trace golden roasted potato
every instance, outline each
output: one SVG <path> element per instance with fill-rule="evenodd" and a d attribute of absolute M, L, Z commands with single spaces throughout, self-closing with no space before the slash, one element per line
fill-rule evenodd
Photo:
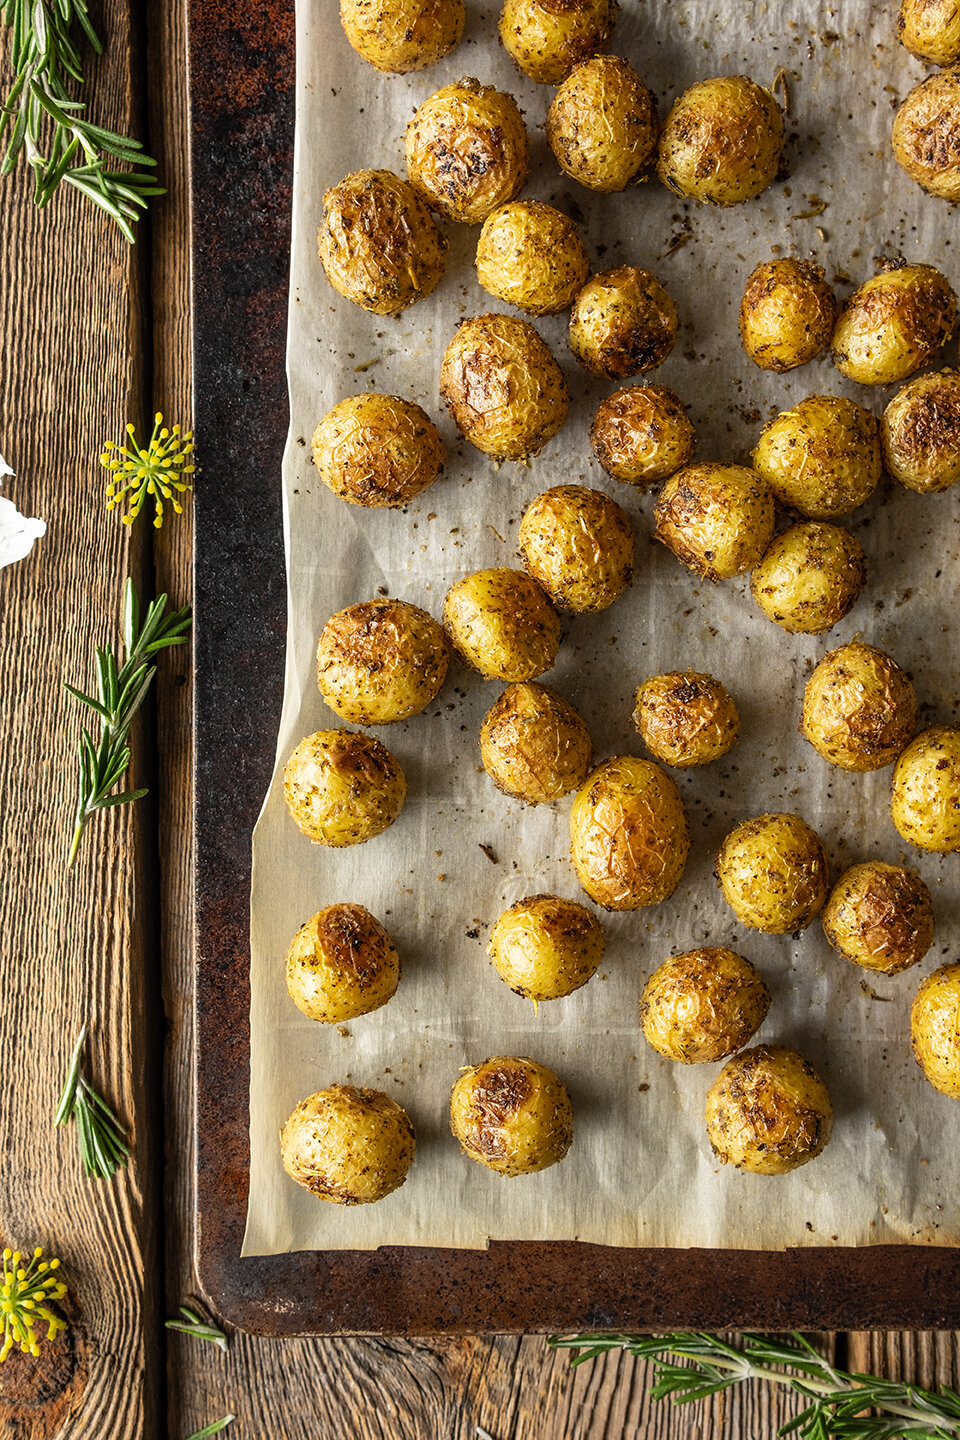
<path fill-rule="evenodd" d="M 676 394 L 663 385 L 625 387 L 600 403 L 591 427 L 590 442 L 601 467 L 612 477 L 643 489 L 672 475 L 689 461 L 695 448 L 696 432 Z"/>
<path fill-rule="evenodd" d="M 772 93 L 747 77 L 736 75 L 705 80 L 692 85 L 675 101 L 663 125 L 658 148 L 657 173 L 661 181 L 675 193 L 699 201 L 724 206 L 737 204 L 760 195 L 777 176 L 784 136 L 783 115 Z"/>
<path fill-rule="evenodd" d="M 743 347 L 749 357 L 762 369 L 784 373 L 813 360 L 830 342 L 837 319 L 838 308 L 834 294 L 824 277 L 824 270 L 808 261 L 787 258 L 760 263 L 748 277 L 739 311 L 739 327 Z"/>
<path fill-rule="evenodd" d="M 580 613 L 604 611 L 621 595 L 631 579 L 634 556 L 633 537 L 629 519 L 619 505 L 602 492 L 575 485 L 561 485 L 539 494 L 527 507 L 521 520 L 518 537 L 519 549 L 526 567 L 557 608 Z"/>
<path fill-rule="evenodd" d="M 891 814 L 894 825 L 904 839 L 920 848 L 941 853 L 960 852 L 960 729 L 936 725 L 920 733 L 899 757 L 893 776 Z"/>
<path fill-rule="evenodd" d="M 551 206 L 534 200 L 518 200 L 498 207 L 484 222 L 477 244 L 476 267 L 479 284 L 492 295 L 535 316 L 557 313 L 569 307 L 589 276 L 589 262 L 586 250 L 571 219 Z"/>
<path fill-rule="evenodd" d="M 563 374 L 544 341 L 529 322 L 499 314 L 488 314 L 463 321 L 447 347 L 440 371 L 440 394 L 459 429 L 476 448 L 496 459 L 524 460 L 537 452 L 563 427 L 570 399 Z"/>
<path fill-rule="evenodd" d="M 827 940 L 839 954 L 862 967 L 889 975 L 894 975 L 919 962 L 929 950 L 934 934 L 934 916 L 930 892 L 918 874 L 902 867 L 873 861 L 852 866 L 843 872 L 833 889 L 823 910 L 821 920 Z"/>
<path fill-rule="evenodd" d="M 451 1129 L 466 1156 L 508 1178 L 539 1172 L 563 1159 L 573 1139 L 573 1112 L 564 1083 L 551 1069 L 530 1059 L 514 1057 L 493 1057 L 476 1066 L 465 1068 L 453 1087 L 450 1109 Z"/>
<path fill-rule="evenodd" d="M 514 97 L 469 77 L 439 90 L 420 105 L 406 130 L 406 160 L 408 181 L 433 208 L 455 222 L 481 224 L 497 207 L 514 198 L 523 184 L 528 169 L 528 139 L 521 112 Z"/>
<path fill-rule="evenodd" d="M 866 562 L 862 548 L 854 536 L 839 527 L 819 521 L 806 521 L 793 526 L 774 538 L 751 577 L 751 592 L 756 603 L 768 618 L 790 633 L 819 634 L 829 630 L 847 614 L 861 593 L 866 579 Z"/>
<path fill-rule="evenodd" d="M 486 677 L 512 681 L 530 680 L 552 667 L 556 659 L 561 637 L 559 619 L 539 585 L 524 572 L 503 568 L 476 571 L 456 582 L 447 593 L 443 609 L 443 624 L 452 645 L 467 663 Z"/>
<path fill-rule="evenodd" d="M 399 817 L 406 795 L 406 780 L 397 759 L 374 737 L 342 729 L 320 731 L 306 737 L 294 750 L 285 766 L 283 782 L 284 797 L 293 820 L 306 836 L 318 844 L 338 848 L 363 843 L 381 833 Z"/>
<path fill-rule="evenodd" d="M 764 1021 L 770 1004 L 770 994 L 765 982 L 747 960 L 725 948 L 705 948 L 672 957 L 659 966 L 645 985 L 640 1004 L 641 1023 L 646 1040 L 662 1057 L 682 1063 L 706 1063 L 720 1060 L 743 1047 Z"/>
<path fill-rule="evenodd" d="M 580 884 L 593 901 L 609 911 L 632 910 L 659 903 L 674 892 L 685 869 L 690 843 L 685 807 L 675 783 L 658 765 L 629 755 L 611 758 L 594 770 L 577 792 L 570 814 L 571 853 Z"/>
<path fill-rule="evenodd" d="M 825 759 L 843 769 L 862 773 L 880 769 L 892 763 L 909 742 L 915 728 L 917 708 L 915 693 L 910 679 L 891 657 L 883 651 L 856 640 L 829 652 L 817 665 L 806 684 L 800 726 L 801 733 Z"/>
<path fill-rule="evenodd" d="M 288 1175 L 321 1200 L 343 1205 L 357 1205 L 379 1201 L 403 1184 L 415 1154 L 415 1134 L 407 1113 L 382 1091 L 335 1084 L 308 1097 L 297 1106 L 285 1124 L 281 1136 L 282 1163 Z"/>
<path fill-rule="evenodd" d="M 645 744 L 658 760 L 675 768 L 687 768 L 710 763 L 728 752 L 739 738 L 739 716 L 736 705 L 722 684 L 709 674 L 688 671 L 667 673 L 651 677 L 638 688 L 633 720 Z"/>
<path fill-rule="evenodd" d="M 325 484 L 339 497 L 358 506 L 396 508 L 406 505 L 435 481 L 443 467 L 444 447 L 435 425 L 419 405 L 396 396 L 368 393 L 346 398 L 333 407 L 317 425 L 312 442 L 312 458 Z"/>
<path fill-rule="evenodd" d="M 400 961 L 387 930 L 361 904 L 337 903 L 322 909 L 302 926 L 291 943 L 286 958 L 286 979 L 289 996 L 307 1017 L 318 1022 L 340 1024 L 372 1012 L 386 1004 L 395 993 L 400 977 Z"/>
<path fill-rule="evenodd" d="M 927 264 L 903 265 L 885 270 L 860 286 L 844 304 L 831 342 L 832 363 L 849 379 L 867 385 L 889 384 L 904 380 L 929 362 L 953 332 L 957 311 L 957 297 L 942 272 Z M 960 135 L 958 131 L 958 164 L 960 160 Z"/>
<path fill-rule="evenodd" d="M 320 635 L 317 654 L 317 684 L 326 702 L 341 718 L 353 724 L 381 725 L 403 720 L 422 711 L 438 694 L 446 677 L 449 655 L 443 629 L 427 612 L 405 601 L 377 599 L 348 607 L 332 616 Z"/>
<path fill-rule="evenodd" d="M 831 1134 L 833 1114 L 828 1092 L 813 1066 L 799 1054 L 784 1047 L 762 1045 L 746 1051 L 728 1061 L 708 1093 L 706 1105 L 707 1132 L 716 1158 L 751 1173 L 769 1175 L 788 1173 L 821 1153 Z"/>
<path fill-rule="evenodd" d="M 941 66 L 951 65 L 960 60 L 960 0 L 901 0 L 896 26 L 899 39 L 906 49 L 918 59 Z"/>
<path fill-rule="evenodd" d="M 917 376 L 901 388 L 887 406 L 880 419 L 880 433 L 885 466 L 889 474 L 902 485 L 919 493 L 931 493 L 945 490 L 960 480 L 960 378 L 955 371 L 946 370 L 936 373 Z"/>
<path fill-rule="evenodd" d="M 914 1055 L 932 1086 L 945 1095 L 960 1099 L 960 962 L 941 966 L 923 981 L 914 999 L 911 1011 L 911 1037 Z"/>
<path fill-rule="evenodd" d="M 422 199 L 411 186 L 389 170 L 360 170 L 349 175 L 323 195 L 324 218 L 318 233 L 318 251 L 328 282 L 340 294 L 374 314 L 395 317 L 413 303 L 432 293 L 444 272 L 446 243 Z"/>
<path fill-rule="evenodd" d="M 521 70 L 536 82 L 556 85 L 566 78 L 575 66 L 599 53 L 604 47 L 614 26 L 619 7 L 616 0 L 504 0 L 499 26 L 500 41 Z"/>
<path fill-rule="evenodd" d="M 960 66 L 953 65 L 918 84 L 906 97 L 895 115 L 892 133 L 892 146 L 895 159 L 905 172 L 929 194 L 953 203 L 960 200 Z"/>
<path fill-rule="evenodd" d="M 623 378 L 655 368 L 665 360 L 674 346 L 678 329 L 677 310 L 665 289 L 649 271 L 625 265 L 594 276 L 580 291 L 573 304 L 569 325 L 570 346 L 577 358 L 592 374 L 615 379 Z"/>
<path fill-rule="evenodd" d="M 485 715 L 480 732 L 480 749 L 483 766 L 494 783 L 502 791 L 533 805 L 555 801 L 578 787 L 589 772 L 593 746 L 586 726 L 576 710 L 565 700 L 543 685 L 528 682 L 510 685 Z"/>
<path fill-rule="evenodd" d="M 740 823 L 724 840 L 714 869 L 724 897 L 743 925 L 772 934 L 795 932 L 807 927 L 823 907 L 829 891 L 828 866 L 822 843 L 810 826 L 795 814 L 769 813 Z"/>
<path fill-rule="evenodd" d="M 598 968 L 604 954 L 604 933 L 600 922 L 580 903 L 549 894 L 540 894 L 520 900 L 500 915 L 491 933 L 488 952 L 499 975 L 514 993 L 524 998 L 539 1002 L 565 997 L 585 985 Z"/>
<path fill-rule="evenodd" d="M 459 43 L 464 28 L 465 10 L 463 0 L 340 0 L 340 18 L 349 43 L 360 56 L 375 68 L 383 72 L 403 74 L 433 66 Z"/>
<path fill-rule="evenodd" d="M 625 60 L 609 56 L 596 56 L 577 65 L 559 87 L 549 108 L 546 125 L 546 138 L 562 170 L 585 187 L 605 194 L 623 190 L 636 178 L 655 150 L 657 135 L 657 110 L 655 98 L 630 64 Z"/>
<path fill-rule="evenodd" d="M 772 537 L 774 526 L 774 501 L 768 484 L 758 473 L 744 466 L 702 462 L 683 468 L 666 482 L 655 505 L 656 538 L 666 545 L 683 564 L 705 579 L 716 582 L 749 570 L 760 561 Z"/>
<path fill-rule="evenodd" d="M 755 469 L 767 482 L 778 500 L 812 519 L 829 519 L 848 514 L 871 497 L 883 470 L 878 425 L 874 416 L 854 401 L 841 397 L 814 395 L 803 400 L 791 409 L 780 413 L 764 427 L 751 457 Z"/>

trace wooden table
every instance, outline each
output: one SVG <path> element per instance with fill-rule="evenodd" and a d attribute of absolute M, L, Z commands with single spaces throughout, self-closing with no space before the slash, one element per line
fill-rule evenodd
<path fill-rule="evenodd" d="M 190 513 L 154 532 L 144 520 L 132 532 L 104 509 L 100 443 L 160 407 L 171 421 L 191 414 L 186 6 L 179 0 L 103 0 L 102 23 L 109 54 L 90 68 L 90 90 L 100 122 L 147 136 L 170 192 L 143 224 L 135 250 L 71 191 L 38 216 L 22 171 L 0 186 L 0 450 L 19 473 L 7 488 L 25 513 L 44 515 L 50 530 L 27 560 L 0 573 L 0 810 L 3 838 L 0 878 L 0 1141 L 6 1161 L 0 1195 L 0 1230 L 4 1243 L 43 1247 L 62 1256 L 72 1328 L 36 1361 L 14 1353 L 0 1371 L 0 1432 L 11 1437 L 182 1437 L 231 1410 L 238 1418 L 230 1434 L 254 1440 L 468 1439 L 480 1424 L 496 1440 L 571 1440 L 669 1435 L 770 1437 L 792 1408 L 782 1397 L 747 1390 L 680 1413 L 649 1404 L 645 1368 L 615 1356 L 574 1373 L 535 1336 L 418 1341 L 373 1340 L 269 1341 L 233 1334 L 229 1354 L 162 1329 L 180 1301 L 200 1298 L 194 1272 L 190 652 L 172 651 L 160 665 L 155 704 L 134 732 L 134 777 L 153 792 L 137 806 L 107 812 L 88 834 L 75 871 L 63 869 L 73 812 L 78 709 L 60 682 L 89 683 L 92 645 L 115 640 L 120 591 L 126 574 L 184 604 L 192 596 Z M 93 1022 L 90 1063 L 94 1079 L 131 1126 L 133 1163 L 110 1185 L 83 1179 L 73 1136 L 51 1123 L 70 1050 L 83 1019 Z M 955 1387 L 960 1379 L 960 1333 L 827 1336 L 842 1363 Z M 224 0 L 221 23 L 248 29 L 250 44 L 268 43 L 254 5 Z M 280 457 L 263 457 L 273 475 Z"/>

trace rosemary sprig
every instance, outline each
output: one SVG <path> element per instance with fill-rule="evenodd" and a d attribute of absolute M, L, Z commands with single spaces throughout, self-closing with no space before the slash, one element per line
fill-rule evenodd
<path fill-rule="evenodd" d="M 112 652 L 98 646 L 96 651 L 97 697 L 88 696 L 65 682 L 66 691 L 94 711 L 102 723 L 99 741 L 95 744 L 87 728 L 82 729 L 79 747 L 80 794 L 75 825 L 67 861 L 69 867 L 76 858 L 84 828 L 99 810 L 139 799 L 147 793 L 146 789 L 115 792 L 130 762 L 129 732 L 134 716 L 145 698 L 157 669 L 146 662 L 159 651 L 185 642 L 192 617 L 187 607 L 165 615 L 167 596 L 162 595 L 150 603 L 141 626 L 138 597 L 130 578 L 124 588 L 122 624 L 125 657 L 121 666 Z"/>
<path fill-rule="evenodd" d="M 206 1322 L 195 1312 L 182 1304 L 178 1307 L 183 1320 L 170 1319 L 165 1322 L 165 1328 L 212 1342 L 225 1352 L 228 1350 L 228 1342 L 225 1333 L 210 1322 Z"/>
<path fill-rule="evenodd" d="M 670 1398 L 674 1403 L 694 1402 L 751 1379 L 787 1385 L 809 1402 L 801 1413 L 780 1427 L 779 1436 L 796 1435 L 802 1440 L 893 1440 L 897 1436 L 916 1440 L 955 1440 L 960 1434 L 960 1395 L 946 1387 L 936 1392 L 870 1375 L 836 1369 L 796 1331 L 790 1341 L 750 1334 L 742 1335 L 740 1346 L 728 1344 L 715 1335 L 701 1332 L 680 1332 L 659 1336 L 584 1334 L 549 1338 L 550 1345 L 575 1351 L 571 1363 L 576 1366 L 614 1348 L 653 1362 L 656 1378 L 650 1392 L 654 1399 Z"/>
<path fill-rule="evenodd" d="M 234 1414 L 227 1414 L 219 1420 L 213 1422 L 202 1429 L 191 1434 L 185 1440 L 206 1440 L 227 1428 L 235 1419 Z"/>
<path fill-rule="evenodd" d="M 76 1121 L 79 1146 L 85 1175 L 109 1180 L 117 1169 L 127 1164 L 130 1152 L 119 1120 L 99 1094 L 93 1089 L 80 1070 L 80 1060 L 88 1029 L 84 1023 L 74 1051 L 55 1117 L 56 1126 L 66 1125 L 72 1118 Z"/>

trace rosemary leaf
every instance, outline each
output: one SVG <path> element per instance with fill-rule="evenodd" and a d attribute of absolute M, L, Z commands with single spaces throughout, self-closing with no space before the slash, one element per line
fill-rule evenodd
<path fill-rule="evenodd" d="M 219 1420 L 212 1423 L 200 1430 L 192 1433 L 186 1440 L 208 1440 L 208 1438 L 217 1434 L 224 1430 L 234 1421 L 235 1417 L 233 1414 L 228 1414 Z"/>
<path fill-rule="evenodd" d="M 204 1320 L 195 1312 L 182 1304 L 178 1307 L 183 1320 L 170 1319 L 165 1322 L 165 1328 L 192 1336 L 215 1344 L 225 1353 L 228 1349 L 228 1342 L 225 1333 L 210 1322 Z"/>
<path fill-rule="evenodd" d="M 73 1120 L 76 1125 L 80 1153 L 85 1175 L 110 1180 L 117 1169 L 126 1165 L 130 1152 L 119 1120 L 112 1110 L 81 1073 L 81 1057 L 87 1034 L 87 1025 L 83 1024 L 73 1053 L 54 1119 L 55 1125 L 62 1126 Z"/>

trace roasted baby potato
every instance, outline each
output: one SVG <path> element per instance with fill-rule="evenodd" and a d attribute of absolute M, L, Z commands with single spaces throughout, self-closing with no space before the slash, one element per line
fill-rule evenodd
<path fill-rule="evenodd" d="M 796 1052 L 783 1047 L 761 1045 L 730 1059 L 709 1091 L 706 1104 L 707 1131 L 713 1151 L 721 1163 L 730 1163 L 751 1173 L 769 1175 L 786 1173 L 815 1158 L 828 1142 L 832 1127 L 832 1107 L 826 1088 L 812 1065 Z"/>
<path fill-rule="evenodd" d="M 672 350 L 677 336 L 678 320 L 675 306 L 664 288 L 650 272 L 631 266 L 621 266 L 613 270 L 595 275 L 580 291 L 573 304 L 569 326 L 570 345 L 578 360 L 594 375 L 619 379 L 650 370 L 661 364 Z"/>
<path fill-rule="evenodd" d="M 953 65 L 918 84 L 906 97 L 895 116 L 892 134 L 893 156 L 906 173 L 928 193 L 951 202 L 960 201 L 960 66 Z"/>
<path fill-rule="evenodd" d="M 765 426 L 751 457 L 755 468 L 780 502 L 814 519 L 829 519 L 848 514 L 868 499 L 876 487 L 883 469 L 878 426 L 875 417 L 855 402 L 845 398 L 815 395 L 780 413 Z"/>
<path fill-rule="evenodd" d="M 761 194 L 777 176 L 784 136 L 783 115 L 772 93 L 745 76 L 735 75 L 701 81 L 688 88 L 674 103 L 664 123 L 659 142 L 657 173 L 662 182 L 677 194 L 703 202 L 724 206 L 738 204 Z"/>
<path fill-rule="evenodd" d="M 524 998 L 539 1002 L 564 997 L 585 985 L 598 968 L 604 954 L 604 933 L 600 923 L 583 904 L 553 895 L 541 894 L 522 899 L 501 914 L 492 930 L 488 952 L 499 975 L 514 993 Z"/>
<path fill-rule="evenodd" d="M 923 981 L 914 999 L 911 1011 L 911 1035 L 914 1054 L 931 1085 L 944 1094 L 960 1099 L 960 963 L 944 964 Z"/>
<path fill-rule="evenodd" d="M 408 181 L 431 207 L 455 222 L 481 224 L 497 207 L 514 198 L 526 178 L 528 163 L 528 138 L 521 113 L 514 97 L 469 77 L 439 90 L 420 105 L 406 130 L 406 160 Z"/>
<path fill-rule="evenodd" d="M 325 484 L 339 497 L 358 506 L 396 508 L 406 505 L 435 481 L 443 467 L 444 448 L 437 428 L 420 406 L 395 396 L 369 393 L 340 400 L 320 421 L 313 435 L 312 448 L 313 460 Z"/>
<path fill-rule="evenodd" d="M 619 505 L 604 493 L 581 486 L 565 485 L 552 488 L 536 497 L 525 510 L 519 529 L 518 546 L 526 568 L 558 609 L 579 612 L 599 612 L 609 607 L 625 589 L 632 574 L 634 555 L 633 537 L 629 519 Z"/>
<path fill-rule="evenodd" d="M 657 759 L 676 768 L 687 768 L 707 764 L 727 753 L 737 741 L 739 734 L 739 717 L 736 705 L 722 684 L 710 675 L 689 671 L 663 674 L 649 678 L 638 688 L 633 719 L 646 746 Z"/>
<path fill-rule="evenodd" d="M 646 982 L 640 1004 L 641 1023 L 646 1041 L 663 1057 L 685 1064 L 715 1062 L 742 1048 L 764 1021 L 770 1004 L 770 992 L 751 963 L 725 948 L 698 949 L 666 960 Z"/>
<path fill-rule="evenodd" d="M 732 577 L 752 568 L 763 556 L 774 532 L 774 498 L 766 481 L 755 471 L 742 466 L 700 462 L 683 468 L 666 482 L 655 505 L 656 538 L 666 545 L 682 563 L 702 577 L 713 582 Z"/>
<path fill-rule="evenodd" d="M 440 393 L 459 429 L 476 448 L 498 459 L 523 460 L 538 453 L 563 425 L 570 401 L 563 373 L 543 340 L 529 322 L 499 314 L 489 314 L 463 321 L 447 347 L 440 372 Z"/>
<path fill-rule="evenodd" d="M 695 448 L 696 432 L 676 394 L 664 385 L 624 387 L 600 403 L 590 430 L 591 445 L 599 463 L 612 477 L 643 489 L 667 478 L 689 462 Z"/>
<path fill-rule="evenodd" d="M 834 294 L 824 277 L 824 269 L 807 261 L 788 258 L 760 263 L 748 277 L 739 313 L 739 326 L 743 347 L 749 357 L 762 369 L 783 373 L 812 361 L 830 342 L 837 319 L 838 308 Z"/>
<path fill-rule="evenodd" d="M 580 884 L 593 901 L 607 910 L 632 910 L 662 902 L 677 888 L 685 867 L 690 843 L 685 807 L 675 783 L 658 765 L 629 755 L 608 759 L 590 775 L 577 792 L 570 814 L 571 854 Z"/>
<path fill-rule="evenodd" d="M 389 170 L 360 170 L 349 175 L 323 195 L 324 218 L 318 233 L 318 252 L 329 283 L 340 294 L 374 314 L 393 317 L 434 291 L 444 272 L 446 243 L 422 199 L 411 186 Z"/>
<path fill-rule="evenodd" d="M 621 191 L 635 178 L 653 154 L 657 137 L 657 111 L 655 98 L 630 64 L 625 60 L 609 56 L 597 56 L 577 65 L 559 87 L 549 108 L 546 126 L 546 138 L 562 170 L 583 186 L 602 193 Z"/>
<path fill-rule="evenodd" d="M 381 725 L 405 719 L 423 710 L 438 694 L 446 675 L 449 655 L 443 628 L 425 611 L 405 601 L 378 599 L 348 607 L 332 616 L 320 635 L 317 654 L 317 676 L 320 693 L 338 716 L 352 724 Z"/>
<path fill-rule="evenodd" d="M 847 614 L 861 593 L 866 577 L 866 562 L 862 547 L 853 535 L 837 526 L 817 521 L 807 521 L 793 526 L 775 537 L 751 576 L 751 592 L 756 603 L 767 617 L 790 633 L 818 634 L 827 631 Z"/>
<path fill-rule="evenodd" d="M 861 285 L 843 305 L 831 344 L 832 361 L 843 374 L 855 382 L 870 385 L 889 384 L 904 380 L 930 361 L 953 332 L 957 311 L 957 297 L 943 274 L 931 265 L 919 264 L 889 268 Z M 960 162 L 960 135 L 958 131 L 958 166 Z M 956 198 L 960 199 L 960 182 Z"/>
<path fill-rule="evenodd" d="M 960 377 L 954 371 L 946 370 L 941 372 L 917 376 L 901 388 L 887 406 L 880 419 L 880 433 L 885 467 L 892 477 L 907 488 L 923 494 L 944 491 L 960 479 Z"/>
<path fill-rule="evenodd" d="M 907 745 L 915 729 L 917 710 L 915 693 L 910 679 L 887 653 L 856 640 L 829 652 L 817 665 L 806 684 L 800 726 L 801 733 L 827 761 L 844 769 L 857 772 L 876 771 L 892 763 Z"/>
<path fill-rule="evenodd" d="M 283 782 L 284 797 L 293 820 L 307 837 L 319 844 L 337 848 L 363 843 L 381 833 L 399 817 L 406 795 L 406 780 L 397 759 L 374 737 L 342 729 L 320 731 L 306 737 L 294 750 L 285 766 Z"/>
<path fill-rule="evenodd" d="M 575 66 L 599 53 L 604 47 L 614 27 L 618 10 L 617 0 L 504 0 L 499 26 L 500 41 L 522 71 L 536 82 L 556 85 L 566 78 Z"/>
<path fill-rule="evenodd" d="M 821 841 L 812 829 L 796 814 L 769 813 L 740 823 L 724 840 L 714 869 L 724 897 L 743 925 L 772 934 L 793 933 L 807 927 L 824 906 L 829 890 L 827 859 Z"/>
<path fill-rule="evenodd" d="M 960 852 L 960 729 L 936 725 L 924 731 L 901 753 L 893 775 L 891 814 L 895 826 L 904 839 L 922 849 L 943 853 Z"/>
<path fill-rule="evenodd" d="M 406 1112 L 383 1092 L 346 1085 L 334 1085 L 313 1094 L 299 1104 L 288 1119 L 281 1135 L 281 1157 L 287 1174 L 321 1200 L 346 1206 L 378 1202 L 404 1183 L 415 1152 L 415 1133 Z"/>
<path fill-rule="evenodd" d="M 930 892 L 918 874 L 902 867 L 874 861 L 852 866 L 843 872 L 833 889 L 823 910 L 821 920 L 827 940 L 839 954 L 862 967 L 889 975 L 894 975 L 919 962 L 929 950 L 934 934 L 934 916 Z"/>
<path fill-rule="evenodd" d="M 465 1068 L 453 1087 L 450 1109 L 451 1129 L 466 1156 L 504 1176 L 510 1178 L 543 1170 L 563 1159 L 573 1139 L 573 1110 L 564 1084 L 551 1069 L 527 1058 L 494 1057 L 479 1065 Z"/>
<path fill-rule="evenodd" d="M 941 66 L 951 65 L 960 60 L 960 0 L 901 0 L 897 21 L 898 36 L 905 48 L 918 59 Z"/>
<path fill-rule="evenodd" d="M 466 662 L 486 677 L 512 681 L 529 680 L 551 668 L 556 659 L 561 637 L 559 618 L 538 584 L 524 572 L 503 568 L 475 571 L 454 584 L 447 594 L 443 609 L 443 624 L 452 645 Z"/>
<path fill-rule="evenodd" d="M 307 1017 L 318 1022 L 340 1024 L 372 1012 L 386 1004 L 395 993 L 400 977 L 400 961 L 387 930 L 360 904 L 338 902 L 318 912 L 299 929 L 290 946 L 286 958 L 286 979 L 289 996 Z"/>
<path fill-rule="evenodd" d="M 340 0 L 340 18 L 349 43 L 362 58 L 380 71 L 401 74 L 426 68 L 438 62 L 456 46 L 462 36 L 465 14 L 463 0 Z"/>
<path fill-rule="evenodd" d="M 480 750 L 483 766 L 499 790 L 531 804 L 549 803 L 569 793 L 581 784 L 589 771 L 593 750 L 591 738 L 581 717 L 568 702 L 543 685 L 529 682 L 511 685 L 504 691 L 485 716 L 480 733 Z"/>
<path fill-rule="evenodd" d="M 535 316 L 556 313 L 569 307 L 589 276 L 589 262 L 586 250 L 571 219 L 551 206 L 534 200 L 518 200 L 499 207 L 484 222 L 477 245 L 476 266 L 479 284 L 492 295 Z"/>

